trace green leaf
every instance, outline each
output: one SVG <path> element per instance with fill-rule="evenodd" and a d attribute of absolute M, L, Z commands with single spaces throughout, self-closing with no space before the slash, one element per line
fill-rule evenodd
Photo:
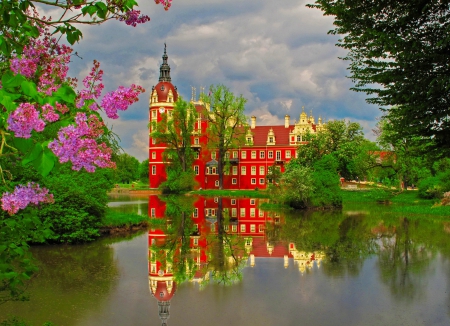
<path fill-rule="evenodd" d="M 27 139 L 23 138 L 14 138 L 14 146 L 23 153 L 27 153 L 30 150 L 34 143 L 32 139 L 30 138 Z"/>
<path fill-rule="evenodd" d="M 26 81 L 26 79 L 23 75 L 19 74 L 14 75 L 10 70 L 2 75 L 2 86 L 7 89 L 9 88 L 13 88 L 19 86 L 20 86 L 23 81 Z"/>
<path fill-rule="evenodd" d="M 27 81 L 23 81 L 21 84 L 21 88 L 24 94 L 29 96 L 34 99 L 37 100 L 38 96 L 37 87 L 33 82 Z"/>
<path fill-rule="evenodd" d="M 89 14 L 92 17 L 97 11 L 97 7 L 94 5 L 88 5 L 90 6 L 86 6 L 82 8 L 82 11 L 83 15 Z"/>
<path fill-rule="evenodd" d="M 40 143 L 36 143 L 34 147 L 30 153 L 24 157 L 22 161 L 22 165 L 24 166 L 29 163 L 34 161 L 39 158 L 43 150 L 42 144 Z"/>
<path fill-rule="evenodd" d="M 53 96 L 58 98 L 66 102 L 67 103 L 73 104 L 75 100 L 76 96 L 76 95 L 75 91 L 69 86 L 66 85 L 62 86 L 54 93 L 53 92 Z"/>
<path fill-rule="evenodd" d="M 44 149 L 39 157 L 34 162 L 33 160 L 33 165 L 42 176 L 47 176 L 53 168 L 55 164 L 56 157 L 53 153 L 48 147 L 44 147 Z"/>
<path fill-rule="evenodd" d="M 105 19 L 107 14 L 108 10 L 107 6 L 102 2 L 98 2 L 94 5 L 98 8 L 97 13 L 98 17 Z"/>
<path fill-rule="evenodd" d="M 17 95 L 15 94 L 9 94 L 5 92 L 3 95 L 1 91 L 0 94 L 0 103 L 6 108 L 8 113 L 14 111 L 17 107 L 18 106 L 14 101 L 17 97 L 13 95 Z"/>
<path fill-rule="evenodd" d="M 124 4 L 124 9 L 126 9 L 131 10 L 133 7 L 138 5 L 136 1 L 134 0 L 126 0 Z"/>

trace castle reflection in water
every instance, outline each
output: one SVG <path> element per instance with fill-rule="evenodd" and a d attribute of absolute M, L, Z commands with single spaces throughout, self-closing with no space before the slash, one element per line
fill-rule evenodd
<path fill-rule="evenodd" d="M 148 257 L 149 287 L 152 294 L 158 302 L 159 316 L 164 326 L 168 324 L 170 301 L 177 289 L 177 284 L 188 281 L 198 283 L 200 289 L 212 282 L 230 285 L 240 281 L 242 277 L 242 270 L 248 266 L 255 267 L 258 258 L 279 258 L 286 269 L 291 262 L 298 267 L 299 273 L 311 270 L 315 263 L 318 269 L 324 257 L 323 251 L 307 252 L 300 250 L 292 243 L 277 240 L 278 226 L 283 223 L 283 218 L 279 213 L 265 211 L 259 208 L 260 199 L 247 198 L 186 196 L 180 197 L 159 197 L 153 194 L 149 199 L 149 215 L 152 227 L 148 233 Z"/>

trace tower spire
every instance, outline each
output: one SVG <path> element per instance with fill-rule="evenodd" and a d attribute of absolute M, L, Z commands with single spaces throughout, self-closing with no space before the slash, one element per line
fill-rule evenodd
<path fill-rule="evenodd" d="M 166 43 L 164 43 L 164 53 L 162 57 L 163 61 L 163 62 L 160 67 L 160 73 L 159 82 L 165 82 L 163 81 L 170 82 L 171 82 L 170 71 L 170 67 L 167 62 L 168 57 L 166 51 Z"/>

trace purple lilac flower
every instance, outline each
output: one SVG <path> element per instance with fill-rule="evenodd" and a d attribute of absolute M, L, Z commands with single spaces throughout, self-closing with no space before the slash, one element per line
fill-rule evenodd
<path fill-rule="evenodd" d="M 39 118 L 39 113 L 36 109 L 33 104 L 27 103 L 21 103 L 17 109 L 9 115 L 7 121 L 8 125 L 7 129 L 13 131 L 16 137 L 23 138 L 30 138 L 33 129 L 39 132 L 43 130 L 45 126 L 45 122 Z"/>
<path fill-rule="evenodd" d="M 126 111 L 130 105 L 138 101 L 138 95 L 146 90 L 142 88 L 143 87 L 132 84 L 130 88 L 128 88 L 121 86 L 115 91 L 107 93 L 103 98 L 100 105 L 104 108 L 105 112 L 109 118 L 114 119 L 118 119 L 117 110 Z"/>
<path fill-rule="evenodd" d="M 55 112 L 53 107 L 49 104 L 46 104 L 42 106 L 42 115 L 44 118 L 46 120 L 50 122 L 54 122 L 59 120 L 59 115 Z"/>
<path fill-rule="evenodd" d="M 6 211 L 11 215 L 17 213 L 20 209 L 24 209 L 30 204 L 38 205 L 40 203 L 53 203 L 54 201 L 53 195 L 48 193 L 49 190 L 45 188 L 40 188 L 40 186 L 33 182 L 31 182 L 26 185 L 28 186 L 20 185 L 16 186 L 14 192 L 12 193 L 7 192 L 3 194 L 1 199 L 2 205 L 2 209 Z"/>
<path fill-rule="evenodd" d="M 171 7 L 172 1 L 173 0 L 155 0 L 155 1 L 156 4 L 160 4 L 164 6 L 164 8 L 166 11 Z"/>
<path fill-rule="evenodd" d="M 139 24 L 146 23 L 144 22 L 150 21 L 150 17 L 146 15 L 141 15 L 139 10 L 130 10 L 125 13 L 125 15 L 120 17 L 119 20 L 121 21 L 125 21 L 126 24 L 135 27 Z"/>
<path fill-rule="evenodd" d="M 76 103 L 77 108 L 81 108 L 86 100 L 95 99 L 99 98 L 104 87 L 104 83 L 101 83 L 103 75 L 103 70 L 100 69 L 100 63 L 94 59 L 94 65 L 90 72 L 88 76 L 83 79 L 83 84 L 85 88 L 79 92 L 78 97 Z M 97 110 L 98 106 L 95 102 L 88 107 L 93 110 Z"/>
<path fill-rule="evenodd" d="M 72 161 L 72 169 L 77 170 L 84 168 L 89 172 L 94 172 L 96 167 L 104 167 L 115 168 L 115 163 L 111 161 L 112 150 L 107 147 L 105 143 L 98 144 L 95 138 L 103 134 L 103 129 L 104 125 L 95 115 L 91 115 L 88 120 L 85 113 L 78 112 L 75 118 L 76 125 L 72 125 L 61 128 L 58 134 L 58 138 L 50 143 L 49 147 L 58 158 L 61 163 Z"/>

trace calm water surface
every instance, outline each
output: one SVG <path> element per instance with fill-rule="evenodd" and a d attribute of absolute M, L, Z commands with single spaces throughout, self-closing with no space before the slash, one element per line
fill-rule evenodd
<path fill-rule="evenodd" d="M 237 249 L 236 256 L 243 258 L 236 270 L 229 266 L 219 273 L 213 271 L 219 264 L 210 264 L 205 268 L 182 270 L 174 265 L 171 278 L 176 284 L 171 295 L 168 325 L 450 325 L 450 251 L 448 222 L 432 219 L 427 224 L 380 206 L 363 206 L 354 204 L 337 213 L 317 212 L 303 216 L 276 214 L 263 216 L 267 226 L 262 235 L 253 237 L 243 233 L 237 238 L 252 239 L 251 248 Z M 149 287 L 149 259 L 156 251 L 148 246 L 154 236 L 162 237 L 157 229 L 126 239 L 104 239 L 88 245 L 33 247 L 33 253 L 40 263 L 40 273 L 34 278 L 29 287 L 30 301 L 10 303 L 0 306 L 0 320 L 9 315 L 17 315 L 36 326 L 48 321 L 61 325 L 161 325 L 162 321 L 158 308 L 158 290 L 153 296 Z M 117 210 L 143 213 L 155 208 L 155 218 L 167 207 L 158 200 L 150 201 L 146 198 L 115 198 L 110 206 Z M 239 273 L 238 277 L 224 285 L 220 283 L 230 270 Z M 169 229 L 180 229 L 176 218 L 171 218 L 171 228 L 165 229 L 165 243 L 169 242 Z M 195 204 L 207 213 L 209 202 L 202 199 Z M 214 216 L 210 216 L 205 228 L 214 231 Z M 214 261 L 214 251 L 205 250 L 206 260 Z M 204 265 L 198 255 L 191 259 L 199 266 Z M 161 277 L 168 275 L 159 264 L 157 269 Z M 190 275 L 191 281 L 179 282 L 174 281 Z M 238 212 L 248 204 L 237 201 Z M 173 252 L 174 257 L 183 252 L 182 246 Z M 200 226 L 199 244 L 205 231 Z M 256 211 L 255 221 L 261 215 Z M 244 223 L 241 217 L 238 228 Z M 206 238 L 209 245 L 213 238 Z"/>

